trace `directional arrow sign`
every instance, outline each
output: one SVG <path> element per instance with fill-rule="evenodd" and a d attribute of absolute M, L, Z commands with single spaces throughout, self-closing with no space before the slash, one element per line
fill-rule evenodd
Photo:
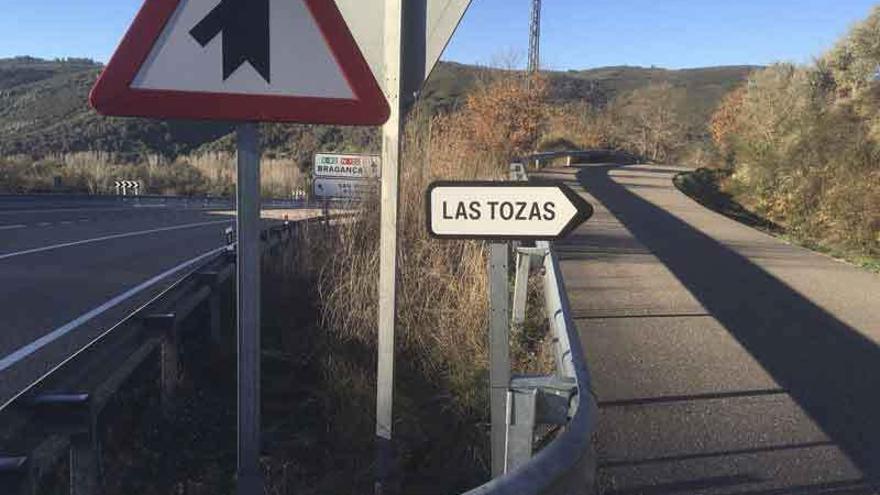
<path fill-rule="evenodd" d="M 428 231 L 433 237 L 453 239 L 520 240 L 554 240 L 562 238 L 593 215 L 592 206 L 566 186 L 561 184 L 534 182 L 479 182 L 436 182 L 430 185 L 426 194 Z"/>
<path fill-rule="evenodd" d="M 377 125 L 385 122 L 389 114 L 388 103 L 334 2 L 330 0 L 147 0 L 92 91 L 89 103 L 105 115 L 240 121 L 273 121 L 334 124 Z"/>

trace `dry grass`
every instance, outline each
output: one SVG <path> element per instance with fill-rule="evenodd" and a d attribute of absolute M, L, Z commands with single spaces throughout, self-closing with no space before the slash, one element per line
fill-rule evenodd
<path fill-rule="evenodd" d="M 261 161 L 261 183 L 263 195 L 267 197 L 290 197 L 298 190 L 307 189 L 307 172 L 302 171 L 295 160 L 264 157 Z M 220 153 L 207 153 L 182 159 L 201 173 L 209 182 L 218 195 L 229 195 L 233 193 L 236 180 L 236 157 L 230 154 Z"/>
<path fill-rule="evenodd" d="M 179 195 L 189 196 L 198 195 L 233 196 L 236 179 L 235 155 L 215 153 L 180 157 L 172 161 L 155 156 L 145 157 L 134 163 L 122 160 L 113 154 L 97 152 L 81 152 L 54 156 L 38 160 L 21 157 L 0 158 L 0 192 L 24 193 L 29 192 L 55 192 L 62 191 L 92 194 L 115 194 L 115 180 L 132 180 L 142 182 L 141 194 Z M 295 161 L 276 158 L 264 158 L 261 163 L 262 187 L 264 197 L 291 197 L 296 191 L 307 189 L 307 174 L 301 170 Z"/>
<path fill-rule="evenodd" d="M 487 338 L 488 292 L 486 245 L 476 241 L 438 241 L 427 237 L 424 214 L 424 192 L 431 181 L 442 179 L 505 179 L 510 159 L 534 150 L 547 113 L 541 102 L 545 85 L 533 83 L 528 90 L 522 78 L 487 81 L 476 90 L 461 110 L 451 114 L 432 117 L 417 108 L 410 116 L 406 130 L 400 180 L 397 361 L 399 367 L 395 403 L 397 431 L 403 438 L 430 438 L 438 452 L 417 454 L 436 457 L 434 466 L 463 462 L 459 455 L 440 454 L 440 444 L 451 442 L 477 465 L 486 466 L 484 446 L 487 415 Z M 324 367 L 334 389 L 327 399 L 335 402 L 328 409 L 338 414 L 339 438 L 349 449 L 370 452 L 366 443 L 372 443 L 376 340 L 379 221 L 379 198 L 368 199 L 356 222 L 343 224 L 326 236 L 304 236 L 300 250 L 333 254 L 311 257 L 319 263 L 319 296 L 324 330 L 332 335 L 339 352 L 331 352 Z M 538 370 L 551 362 L 543 348 L 544 327 L 539 323 L 516 333 L 512 353 L 519 369 Z M 445 417 L 459 425 L 458 431 L 426 431 L 433 427 L 417 421 L 426 409 L 444 411 Z M 429 390 L 408 387 L 409 377 L 422 376 L 430 383 Z"/>
<path fill-rule="evenodd" d="M 404 353 L 412 357 L 424 371 L 437 375 L 454 389 L 454 403 L 462 409 L 480 407 L 485 387 L 480 381 L 487 364 L 486 320 L 488 312 L 486 262 L 486 248 L 483 243 L 470 241 L 439 241 L 428 238 L 424 218 L 424 192 L 433 180 L 477 179 L 504 180 L 510 158 L 534 149 L 545 113 L 540 104 L 544 89 L 544 84 L 533 84 L 528 91 L 520 78 L 505 78 L 486 83 L 471 96 L 463 109 L 454 114 L 432 118 L 417 111 L 411 116 L 406 132 L 400 182 L 398 341 Z M 376 340 L 379 210 L 378 198 L 372 198 L 362 211 L 359 221 L 340 227 L 332 249 L 334 255 L 323 265 L 320 288 L 325 325 L 344 339 L 372 348 Z"/>

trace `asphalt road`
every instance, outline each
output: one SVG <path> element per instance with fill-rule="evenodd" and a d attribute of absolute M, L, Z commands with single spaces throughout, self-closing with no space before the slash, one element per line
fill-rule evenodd
<path fill-rule="evenodd" d="M 585 165 L 548 172 L 547 178 L 566 180 L 596 206 L 596 216 L 558 247 L 563 274 L 589 363 L 600 411 L 598 426 L 601 489 L 605 494 L 744 494 L 877 493 L 880 467 L 880 276 L 787 243 L 705 209 L 675 189 L 670 180 L 680 169 L 654 166 Z"/>
<path fill-rule="evenodd" d="M 113 298 L 178 265 L 225 244 L 224 230 L 232 224 L 232 217 L 184 204 L 137 206 L 97 200 L 13 198 L 0 198 L 0 346 L 0 405 L 26 385 L 174 281 L 169 280 L 156 284 L 139 296 L 112 308 L 69 333 L 33 348 L 33 343 L 61 328 Z"/>

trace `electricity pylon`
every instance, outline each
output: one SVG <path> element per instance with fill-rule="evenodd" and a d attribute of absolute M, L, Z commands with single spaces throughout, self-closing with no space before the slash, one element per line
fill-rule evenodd
<path fill-rule="evenodd" d="M 534 74 L 540 70 L 540 42 L 541 20 L 541 6 L 542 0 L 533 0 L 531 19 L 530 34 L 529 57 L 528 69 L 529 73 Z"/>

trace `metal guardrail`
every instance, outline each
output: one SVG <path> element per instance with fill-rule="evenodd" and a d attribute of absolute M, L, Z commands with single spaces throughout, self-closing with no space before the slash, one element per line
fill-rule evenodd
<path fill-rule="evenodd" d="M 508 420 L 506 442 L 505 474 L 463 495 L 587 495 L 595 492 L 596 455 L 593 439 L 596 425 L 597 407 L 592 391 L 590 377 L 577 328 L 573 320 L 557 257 L 550 242 L 538 242 L 534 248 L 517 248 L 518 261 L 512 320 L 521 322 L 525 308 L 528 274 L 534 257 L 542 258 L 544 306 L 555 348 L 556 374 L 551 376 L 513 377 L 508 394 Z M 533 454 L 537 425 L 554 425 L 560 427 L 559 434 L 542 449 Z M 524 165 L 514 163 L 511 167 L 511 177 L 515 180 L 527 180 Z"/>
<path fill-rule="evenodd" d="M 102 409 L 145 361 L 157 358 L 160 375 L 160 401 L 164 413 L 169 414 L 179 379 L 180 360 L 179 337 L 182 322 L 201 305 L 208 304 L 209 315 L 208 336 L 213 343 L 219 342 L 220 312 L 219 286 L 234 272 L 234 245 L 230 235 L 227 245 L 200 256 L 175 275 L 172 283 L 27 387 L 0 410 L 0 494 L 33 494 L 39 479 L 62 457 L 69 454 L 70 495 L 97 495 L 101 466 L 98 428 Z M 346 218 L 344 214 L 276 224 L 262 231 L 263 250 L 270 251 L 294 236 L 296 227 L 319 222 L 325 223 L 338 218 Z"/>
<path fill-rule="evenodd" d="M 11 202 L 20 203 L 26 203 L 32 201 L 44 204 L 49 200 L 60 204 L 71 203 L 76 203 L 86 200 L 93 204 L 131 206 L 135 205 L 158 206 L 164 205 L 171 206 L 188 206 L 194 208 L 203 207 L 207 208 L 226 207 L 233 208 L 235 199 L 231 197 L 213 196 L 175 196 L 153 195 L 113 195 L 101 194 L 95 195 L 63 193 L 36 193 L 32 194 L 0 194 L 0 209 Z M 323 203 L 315 200 L 301 199 L 265 198 L 262 202 L 262 208 L 320 209 Z"/>
<path fill-rule="evenodd" d="M 639 160 L 638 157 L 627 152 L 613 149 L 592 149 L 588 150 L 577 150 L 561 151 L 537 153 L 523 158 L 523 162 L 527 165 L 534 164 L 534 168 L 540 168 L 540 163 L 561 158 L 566 158 L 566 166 L 571 166 L 574 159 L 580 159 L 593 162 L 597 161 L 634 162 Z"/>

